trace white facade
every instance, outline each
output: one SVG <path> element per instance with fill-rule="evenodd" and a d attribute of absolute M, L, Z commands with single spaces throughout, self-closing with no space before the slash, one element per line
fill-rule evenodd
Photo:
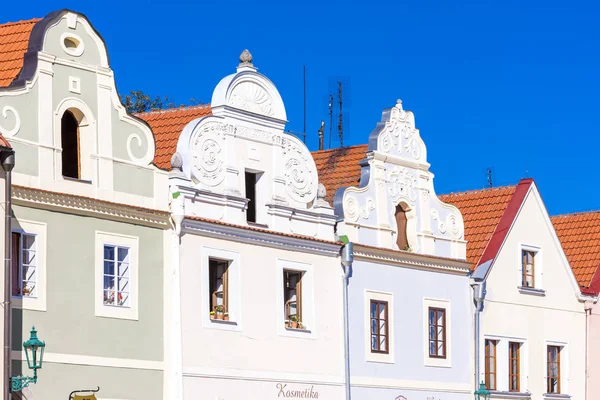
<path fill-rule="evenodd" d="M 171 183 L 173 217 L 175 228 L 170 242 L 173 268 L 167 273 L 170 284 L 165 289 L 171 312 L 166 315 L 169 370 L 167 397 L 171 399 L 230 399 L 325 398 L 340 399 L 343 395 L 342 292 L 342 272 L 338 256 L 340 245 L 334 241 L 334 211 L 324 200 L 323 187 L 319 188 L 316 168 L 310 153 L 300 140 L 283 132 L 286 121 L 285 107 L 275 86 L 252 65 L 250 55 L 246 50 L 241 57 L 237 72 L 224 78 L 214 90 L 211 106 L 213 115 L 190 122 L 183 130 L 172 162 Z M 290 292 L 290 273 L 299 280 Z M 301 324 L 303 328 L 293 327 L 292 322 Z"/>
<path fill-rule="evenodd" d="M 586 317 L 584 309 L 584 301 L 536 186 L 532 182 L 499 250 L 491 263 L 483 263 L 475 273 L 475 277 L 485 277 L 487 291 L 481 316 L 480 377 L 492 391 L 492 398 L 539 400 L 553 398 L 585 399 L 586 377 Z M 533 280 L 523 282 L 523 251 L 531 252 L 534 256 Z M 548 367 L 549 358 L 548 351 L 553 352 L 555 347 L 561 355 L 554 364 L 553 354 L 550 361 L 554 366 Z M 510 367 L 509 344 L 513 343 L 513 368 Z M 555 381 L 548 382 L 557 369 L 556 363 L 560 372 Z M 515 374 L 511 384 L 510 373 Z M 518 360 L 515 356 L 518 348 Z"/>

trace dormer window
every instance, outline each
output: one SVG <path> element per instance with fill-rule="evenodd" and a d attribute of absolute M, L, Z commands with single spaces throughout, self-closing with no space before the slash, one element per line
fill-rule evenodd
<path fill-rule="evenodd" d="M 400 204 L 396 206 L 396 211 L 395 215 L 397 227 L 397 235 L 396 242 L 400 250 L 409 250 L 410 248 L 408 241 L 407 230 L 407 219 L 406 212 Z"/>
<path fill-rule="evenodd" d="M 72 112 L 66 111 L 63 115 L 61 121 L 61 136 L 62 158 L 62 176 L 68 178 L 77 179 L 81 179 L 80 146 L 80 139 L 79 124 Z"/>

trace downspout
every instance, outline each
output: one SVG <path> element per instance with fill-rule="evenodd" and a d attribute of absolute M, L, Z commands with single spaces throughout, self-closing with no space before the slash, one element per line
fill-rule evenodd
<path fill-rule="evenodd" d="M 172 296 L 172 319 L 173 325 L 172 329 L 171 374 L 172 383 L 170 398 L 174 400 L 183 400 L 182 355 L 182 338 L 181 315 L 181 291 L 180 268 L 180 240 L 182 232 L 181 225 L 184 219 L 185 213 L 185 201 L 183 195 L 179 192 L 175 192 L 171 194 L 171 216 L 174 228 L 172 235 L 172 258 L 171 262 L 172 266 L 171 286 Z"/>
<path fill-rule="evenodd" d="M 351 400 L 350 365 L 349 342 L 349 317 L 348 294 L 348 285 L 354 256 L 353 251 L 353 243 L 347 243 L 341 250 L 341 263 L 344 269 L 343 278 L 343 298 L 344 320 L 344 350 L 345 372 L 345 384 L 346 400 Z"/>
<path fill-rule="evenodd" d="M 4 347 L 3 360 L 4 364 L 3 389 L 3 400 L 10 400 L 11 396 L 11 388 L 10 384 L 11 374 L 11 351 L 12 309 L 12 292 L 11 288 L 12 280 L 12 243 L 11 239 L 12 235 L 11 217 L 12 203 L 12 170 L 15 164 L 15 154 L 13 150 L 9 149 L 2 149 L 0 156 L 2 167 L 5 172 L 5 258 L 4 285 L 4 338 Z"/>
<path fill-rule="evenodd" d="M 584 301 L 584 307 L 586 315 L 585 322 L 586 320 L 585 339 L 585 399 L 588 400 L 588 389 L 589 381 L 588 383 L 589 375 L 589 366 L 588 364 L 589 360 L 588 355 L 589 351 L 588 347 L 589 343 L 588 339 L 589 337 L 589 327 L 590 323 L 589 319 L 591 319 L 593 303 L 589 301 Z"/>
<path fill-rule="evenodd" d="M 480 354 L 481 344 L 480 321 L 480 316 L 485 298 L 486 292 L 486 280 L 476 280 L 475 283 L 471 284 L 473 291 L 473 299 L 475 303 L 474 323 L 475 331 L 475 383 L 475 391 L 479 386 L 481 377 L 480 364 L 481 357 Z"/>

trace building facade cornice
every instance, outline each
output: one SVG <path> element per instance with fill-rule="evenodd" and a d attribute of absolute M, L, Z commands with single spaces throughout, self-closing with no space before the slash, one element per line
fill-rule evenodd
<path fill-rule="evenodd" d="M 245 227 L 197 218 L 186 217 L 182 224 L 182 232 L 190 234 L 201 235 L 221 239 L 234 240 L 238 242 L 271 247 L 285 250 L 296 251 L 329 256 L 334 257 L 338 256 L 342 245 L 341 243 L 333 242 L 306 237 L 299 235 L 284 234 L 274 231 L 272 232 L 257 228 Z"/>
<path fill-rule="evenodd" d="M 407 251 L 401 251 L 362 245 L 354 243 L 354 260 L 379 262 L 390 266 L 415 268 L 459 275 L 467 275 L 470 270 L 470 264 L 465 260 L 446 258 L 414 253 Z"/>
<path fill-rule="evenodd" d="M 16 205 L 50 210 L 73 214 L 83 215 L 131 223 L 164 229 L 169 228 L 170 212 L 151 209 L 110 202 L 77 195 L 48 191 L 40 189 L 26 187 L 17 185 L 13 185 L 13 203 Z"/>

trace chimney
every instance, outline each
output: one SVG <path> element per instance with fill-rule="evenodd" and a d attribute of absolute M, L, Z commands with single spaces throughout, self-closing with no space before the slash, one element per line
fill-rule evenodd
<path fill-rule="evenodd" d="M 325 121 L 323 120 L 322 119 L 321 126 L 318 131 L 319 139 L 319 150 L 323 150 L 324 148 L 324 133 Z"/>

